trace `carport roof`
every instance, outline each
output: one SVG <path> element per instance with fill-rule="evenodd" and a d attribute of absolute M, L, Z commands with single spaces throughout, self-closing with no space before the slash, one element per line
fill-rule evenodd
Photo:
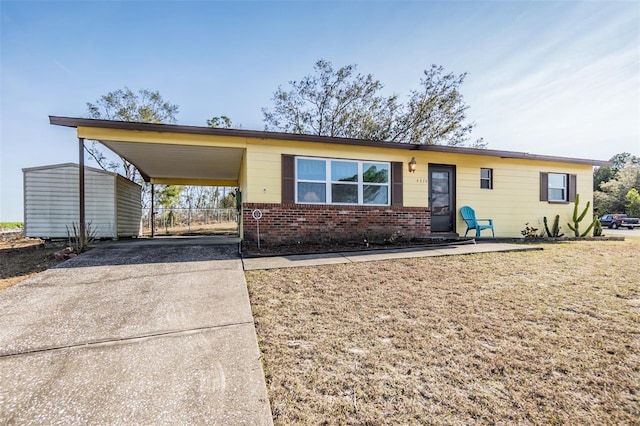
<path fill-rule="evenodd" d="M 117 154 L 125 158 L 136 166 L 146 180 L 156 183 L 163 183 L 205 185 L 237 185 L 244 150 L 231 143 L 229 147 L 219 146 L 192 145 L 180 140 L 182 135 L 206 135 L 235 138 L 256 139 L 287 140 L 345 145 L 355 145 L 415 151 L 430 151 L 520 159 L 573 163 L 598 166 L 609 165 L 607 161 L 540 155 L 519 152 L 434 145 L 423 145 L 311 135 L 250 130 L 215 128 L 195 126 L 117 121 L 54 116 L 50 116 L 50 124 L 78 128 L 112 129 L 132 132 L 131 140 L 98 140 Z M 141 132 L 175 134 L 176 143 L 157 143 L 152 140 L 141 139 Z"/>
<path fill-rule="evenodd" d="M 97 140 L 114 152 L 136 166 L 145 181 L 164 184 L 210 185 L 237 186 L 244 150 L 237 143 L 224 146 L 216 144 L 191 143 L 185 135 L 192 134 L 227 136 L 239 136 L 231 134 L 221 134 L 217 132 L 206 132 L 214 129 L 186 126 L 104 120 L 50 116 L 50 124 L 78 128 L 78 137 L 84 138 L 86 134 L 92 135 L 88 139 Z M 156 138 L 159 134 L 170 135 L 161 143 Z M 117 136 L 108 130 L 118 130 Z"/>

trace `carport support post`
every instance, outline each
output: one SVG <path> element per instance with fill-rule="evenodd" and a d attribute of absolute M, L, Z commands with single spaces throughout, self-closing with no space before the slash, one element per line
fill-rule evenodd
<path fill-rule="evenodd" d="M 150 213 L 151 223 L 151 238 L 154 238 L 155 232 L 155 213 L 154 198 L 155 192 L 153 183 L 151 183 L 151 209 Z"/>
<path fill-rule="evenodd" d="M 79 231 L 80 235 L 79 235 L 81 247 L 83 247 L 85 242 L 84 239 L 86 234 L 85 225 L 85 180 L 84 157 L 84 138 L 79 138 Z"/>

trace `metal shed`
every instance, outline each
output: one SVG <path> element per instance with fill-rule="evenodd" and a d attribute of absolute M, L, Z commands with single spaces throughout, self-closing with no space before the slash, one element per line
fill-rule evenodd
<path fill-rule="evenodd" d="M 26 237 L 48 238 L 68 238 L 68 232 L 74 223 L 78 226 L 79 220 L 79 165 L 72 163 L 23 168 L 24 186 L 24 230 Z M 115 238 L 139 236 L 142 210 L 141 205 L 141 186 L 115 173 L 89 167 L 85 167 L 86 211 L 86 222 L 91 225 L 92 234 L 97 238 Z"/>

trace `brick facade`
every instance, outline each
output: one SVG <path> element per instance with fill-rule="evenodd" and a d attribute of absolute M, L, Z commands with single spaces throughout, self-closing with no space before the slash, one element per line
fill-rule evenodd
<path fill-rule="evenodd" d="M 386 240 L 398 238 L 408 239 L 429 237 L 430 233 L 430 208 L 391 206 L 356 206 L 259 203 L 245 203 L 243 207 L 243 244 L 255 244 L 257 240 L 257 226 L 251 212 L 258 208 L 263 214 L 259 222 L 261 244 L 272 246 L 294 244 L 298 242 L 315 243 L 368 241 L 372 243 L 381 243 Z"/>

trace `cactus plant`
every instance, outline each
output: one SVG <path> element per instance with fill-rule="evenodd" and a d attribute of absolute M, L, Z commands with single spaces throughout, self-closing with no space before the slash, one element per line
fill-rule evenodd
<path fill-rule="evenodd" d="M 593 225 L 594 223 L 593 232 L 593 236 L 596 237 L 602 236 L 602 227 L 600 221 L 598 220 L 598 216 L 594 216 L 594 218 Z"/>
<path fill-rule="evenodd" d="M 582 213 L 578 216 L 579 194 L 576 194 L 574 205 L 574 209 L 572 218 L 573 224 L 569 223 L 567 224 L 570 229 L 574 232 L 575 237 L 585 237 L 591 230 L 595 226 L 595 222 L 597 219 L 592 222 L 584 233 L 580 234 L 579 227 L 579 223 L 583 220 L 587 213 L 589 209 L 590 205 L 590 201 L 588 201 L 585 208 Z"/>
<path fill-rule="evenodd" d="M 547 217 L 543 217 L 543 220 L 546 232 L 548 237 L 553 238 L 558 238 L 563 236 L 565 235 L 560 233 L 559 219 L 560 221 L 560 215 L 556 215 L 555 218 L 551 231 L 548 226 Z"/>
<path fill-rule="evenodd" d="M 599 220 L 596 218 L 594 218 L 594 219 L 588 227 L 580 236 L 581 237 L 585 237 L 590 233 L 591 229 L 595 227 L 597 222 L 599 225 Z"/>

